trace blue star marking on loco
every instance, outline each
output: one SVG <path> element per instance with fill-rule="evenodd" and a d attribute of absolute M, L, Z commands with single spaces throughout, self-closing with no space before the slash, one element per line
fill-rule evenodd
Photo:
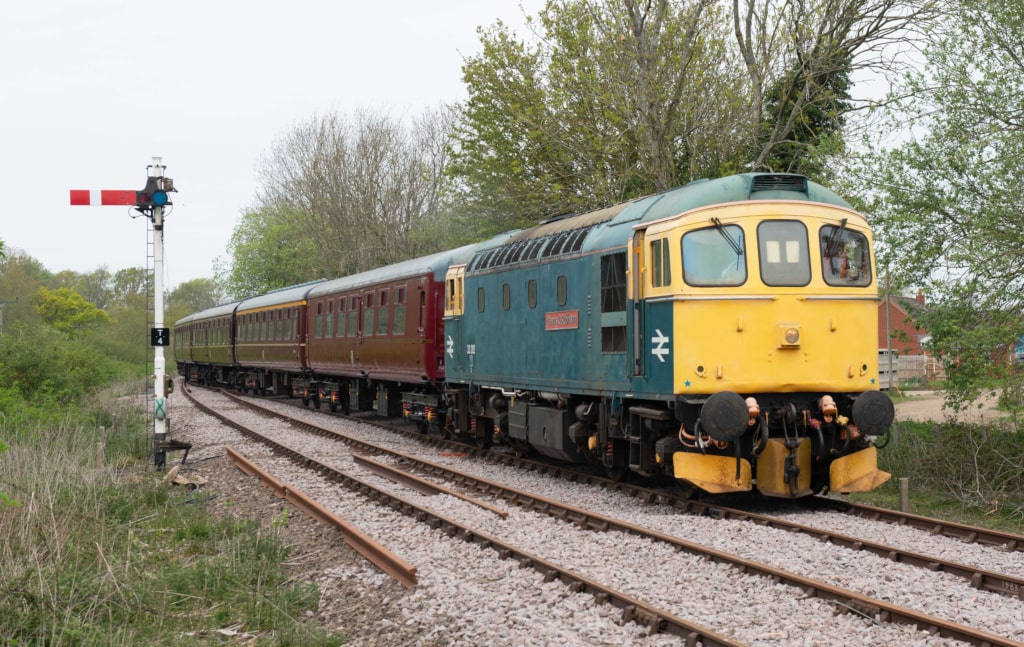
<path fill-rule="evenodd" d="M 691 385 L 691 382 L 688 380 L 686 380 L 684 384 L 688 389 Z"/>

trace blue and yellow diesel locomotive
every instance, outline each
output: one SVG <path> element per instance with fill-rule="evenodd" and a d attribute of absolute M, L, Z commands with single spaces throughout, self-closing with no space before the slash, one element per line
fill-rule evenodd
<path fill-rule="evenodd" d="M 479 428 L 492 429 L 496 440 L 563 460 L 596 462 L 614 473 L 667 474 L 712 493 L 758 490 L 769 496 L 797 497 L 820 491 L 848 492 L 872 490 L 890 477 L 877 469 L 875 439 L 888 433 L 894 414 L 891 400 L 877 390 L 877 290 L 873 266 L 871 233 L 865 218 L 830 191 L 797 175 L 746 174 L 691 184 L 669 192 L 590 213 L 548 221 L 477 252 L 465 264 L 449 268 L 446 283 L 446 397 L 449 424 L 457 431 L 477 436 Z"/>
<path fill-rule="evenodd" d="M 400 411 L 425 429 L 483 444 L 496 443 L 562 460 L 598 464 L 614 475 L 668 476 L 712 494 L 756 490 L 769 496 L 798 497 L 821 491 L 848 492 L 872 490 L 890 477 L 877 468 L 876 440 L 887 435 L 894 416 L 891 400 L 878 391 L 877 294 L 869 223 L 836 194 L 798 175 L 745 174 L 705 181 L 594 212 L 548 220 L 531 229 L 505 234 L 486 242 L 317 285 L 286 290 L 188 316 L 175 327 L 175 355 L 182 375 L 287 395 L 347 409 L 376 407 L 382 414 Z M 291 349 L 285 361 L 266 362 L 276 347 Z"/>

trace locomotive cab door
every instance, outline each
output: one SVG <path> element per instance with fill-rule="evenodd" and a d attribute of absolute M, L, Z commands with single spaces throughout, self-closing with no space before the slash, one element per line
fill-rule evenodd
<path fill-rule="evenodd" d="M 445 355 L 446 376 L 461 374 L 466 370 L 463 337 L 463 318 L 465 302 L 464 285 L 466 265 L 458 265 L 449 267 L 445 279 L 444 328 L 444 335 L 442 343 Z"/>
<path fill-rule="evenodd" d="M 631 367 L 630 374 L 634 379 L 645 375 L 645 361 L 644 298 L 644 275 L 646 266 L 644 249 L 646 230 L 638 229 L 634 233 L 631 245 L 631 252 L 629 258 L 629 291 L 627 298 L 630 305 L 630 329 L 629 358 Z"/>

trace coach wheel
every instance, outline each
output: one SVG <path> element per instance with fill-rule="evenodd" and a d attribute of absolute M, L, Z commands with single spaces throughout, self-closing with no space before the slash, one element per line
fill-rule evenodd
<path fill-rule="evenodd" d="M 338 411 L 338 405 L 336 401 L 332 400 L 329 403 L 329 408 L 330 412 L 335 413 Z"/>
<path fill-rule="evenodd" d="M 303 407 L 308 407 L 311 400 L 307 397 L 303 397 L 302 399 L 302 403 Z"/>
<path fill-rule="evenodd" d="M 313 398 L 312 399 L 313 408 L 319 410 L 321 406 L 321 401 L 319 397 L 318 396 Z"/>

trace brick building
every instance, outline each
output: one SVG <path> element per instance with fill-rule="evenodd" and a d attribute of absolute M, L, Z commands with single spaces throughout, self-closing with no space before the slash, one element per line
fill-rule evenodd
<path fill-rule="evenodd" d="M 879 301 L 878 310 L 879 348 L 886 349 L 887 337 L 887 326 L 890 336 L 892 349 L 900 355 L 924 355 L 927 353 L 921 345 L 930 337 L 917 323 L 917 314 L 926 307 L 924 294 L 918 293 L 917 297 L 890 296 Z"/>

